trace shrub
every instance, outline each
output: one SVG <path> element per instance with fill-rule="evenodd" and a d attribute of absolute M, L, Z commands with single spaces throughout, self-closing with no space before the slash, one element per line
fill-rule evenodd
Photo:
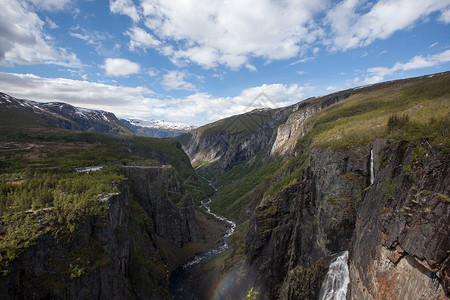
<path fill-rule="evenodd" d="M 409 124 L 410 120 L 409 121 L 409 116 L 406 114 L 399 115 L 395 113 L 390 116 L 389 117 L 387 123 L 387 129 L 388 133 L 392 132 L 393 130 L 405 128 L 404 127 Z"/>

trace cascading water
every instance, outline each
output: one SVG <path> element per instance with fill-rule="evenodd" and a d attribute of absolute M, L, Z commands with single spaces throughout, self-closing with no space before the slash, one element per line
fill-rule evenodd
<path fill-rule="evenodd" d="M 347 263 L 348 259 L 348 251 L 344 251 L 341 255 L 334 259 L 330 265 L 324 281 L 322 285 L 319 297 L 319 300 L 345 300 L 347 292 L 347 287 L 349 283 L 349 272 Z"/>
<path fill-rule="evenodd" d="M 370 164 L 370 184 L 372 185 L 374 182 L 374 160 L 373 149 L 371 149 Z"/>

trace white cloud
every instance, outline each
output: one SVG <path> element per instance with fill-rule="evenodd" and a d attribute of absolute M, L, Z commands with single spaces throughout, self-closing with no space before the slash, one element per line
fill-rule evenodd
<path fill-rule="evenodd" d="M 129 16 L 134 22 L 138 22 L 140 19 L 140 17 L 136 7 L 135 6 L 132 0 L 111 0 L 110 3 L 110 11 L 117 14 L 123 14 Z"/>
<path fill-rule="evenodd" d="M 69 32 L 70 36 L 83 40 L 88 42 L 92 39 L 91 38 L 89 35 L 76 32 Z"/>
<path fill-rule="evenodd" d="M 71 2 L 71 0 L 28 0 L 30 1 L 35 5 L 41 9 L 42 9 L 50 11 L 59 11 L 64 9 L 68 7 Z"/>
<path fill-rule="evenodd" d="M 162 43 L 158 49 L 175 63 L 181 65 L 188 63 L 194 63 L 206 68 L 213 68 L 219 65 L 224 65 L 233 69 L 246 66 L 252 57 L 259 57 L 269 61 L 289 58 L 297 56 L 303 48 L 314 42 L 321 33 L 313 19 L 314 15 L 326 7 L 326 0 L 312 1 L 305 1 L 301 0 L 280 2 L 269 0 L 249 0 L 213 1 L 206 4 L 200 0 L 174 0 L 170 1 L 156 0 L 143 0 L 137 9 L 131 1 L 118 0 L 110 2 L 110 8 L 112 12 L 128 15 L 136 22 L 141 18 L 156 37 Z M 130 47 L 137 39 L 130 38 Z"/>
<path fill-rule="evenodd" d="M 9 0 L 0 0 L 0 64 L 54 64 L 71 67 L 80 67 L 81 65 L 76 55 L 67 51 L 66 49 L 55 46 L 51 40 L 46 36 L 43 28 L 45 24 L 33 10 L 31 6 L 25 1 Z"/>
<path fill-rule="evenodd" d="M 72 27 L 70 33 L 69 31 L 70 36 L 80 39 L 84 41 L 89 45 L 94 47 L 97 54 L 104 57 L 113 56 L 117 54 L 121 46 L 119 43 L 115 43 L 111 50 L 110 42 L 114 40 L 114 36 L 106 32 L 95 31 L 82 28 L 78 25 L 73 27 Z"/>
<path fill-rule="evenodd" d="M 446 24 L 450 23 L 450 7 L 446 9 L 442 12 L 442 13 L 439 18 L 440 21 L 446 23 Z"/>
<path fill-rule="evenodd" d="M 344 0 L 328 11 L 326 18 L 326 23 L 330 25 L 331 35 L 331 39 L 327 41 L 332 50 L 345 50 L 358 47 L 366 46 L 378 39 L 385 39 L 391 36 L 395 32 L 413 26 L 419 21 L 434 12 L 443 10 L 450 5 L 450 0 L 423 0 L 419 1 L 403 0 L 381 0 L 374 4 L 356 0 Z"/>
<path fill-rule="evenodd" d="M 258 69 L 254 66 L 250 64 L 246 64 L 245 67 L 252 72 L 256 72 L 257 70 Z"/>
<path fill-rule="evenodd" d="M 142 48 L 144 51 L 148 48 L 154 48 L 160 45 L 160 41 L 156 39 L 150 34 L 145 30 L 136 26 L 124 33 L 130 37 L 129 50 L 134 51 L 138 48 Z"/>
<path fill-rule="evenodd" d="M 166 90 L 186 90 L 191 91 L 196 90 L 196 88 L 193 84 L 186 81 L 185 82 L 185 78 L 188 74 L 184 71 L 180 71 L 174 70 L 175 71 L 170 71 L 166 74 L 163 77 L 161 84 Z"/>
<path fill-rule="evenodd" d="M 337 91 L 338 89 L 338 87 L 336 86 L 328 86 L 327 88 L 326 86 L 326 91 L 329 92 Z"/>
<path fill-rule="evenodd" d="M 127 76 L 133 74 L 139 73 L 140 69 L 140 68 L 139 64 L 130 61 L 126 59 L 116 58 L 118 59 L 110 58 L 106 58 L 105 61 L 104 65 L 101 67 L 105 69 L 106 74 L 110 76 Z"/>
<path fill-rule="evenodd" d="M 57 29 L 59 26 L 50 19 L 51 18 L 46 17 L 45 20 L 46 24 L 51 28 L 49 29 Z"/>
<path fill-rule="evenodd" d="M 376 67 L 370 68 L 366 71 L 370 74 L 365 78 L 365 83 L 370 84 L 379 82 L 383 80 L 385 76 L 391 75 L 398 71 L 407 71 L 416 69 L 420 69 L 430 67 L 437 66 L 450 61 L 450 49 L 445 51 L 437 54 L 424 57 L 420 55 L 413 58 L 409 61 L 405 63 L 397 62 L 394 66 L 390 68 L 384 67 Z"/>
<path fill-rule="evenodd" d="M 156 76 L 157 74 L 158 76 L 159 70 L 155 68 L 153 68 L 152 67 L 148 69 L 147 74 L 152 77 Z"/>
<path fill-rule="evenodd" d="M 194 125 L 200 125 L 226 117 L 250 111 L 256 108 L 267 107 L 279 107 L 298 102 L 302 99 L 305 88 L 295 84 L 291 85 L 278 84 L 264 85 L 243 90 L 237 97 L 215 97 L 208 93 L 196 93 L 182 98 L 162 97 L 155 95 L 153 91 L 144 87 L 126 87 L 83 81 L 59 78 L 44 78 L 29 74 L 0 73 L 0 90 L 15 97 L 45 102 L 54 101 L 63 101 L 78 106 L 95 109 L 101 109 L 115 113 L 118 117 L 133 116 L 144 118 L 160 118 L 171 121 L 180 121 L 188 123 L 199 122 Z"/>
<path fill-rule="evenodd" d="M 440 42 L 436 42 L 432 44 L 429 46 L 429 50 L 430 49 L 438 45 L 439 43 Z"/>
<path fill-rule="evenodd" d="M 132 0 L 111 0 L 110 5 L 111 12 L 128 15 L 136 23 L 142 21 L 150 32 L 134 26 L 126 32 L 130 39 L 129 48 L 133 51 L 137 49 L 156 48 L 178 66 L 183 66 L 193 63 L 209 69 L 223 65 L 232 69 L 247 67 L 251 58 L 262 58 L 267 62 L 284 59 L 300 57 L 294 64 L 306 61 L 311 58 L 301 58 L 308 53 L 318 54 L 324 44 L 332 51 L 343 51 L 353 48 L 366 46 L 378 39 L 386 39 L 399 30 L 410 28 L 420 21 L 424 20 L 433 13 L 440 13 L 439 21 L 450 23 L 450 0 L 424 0 L 420 1 L 402 0 L 380 0 L 376 1 L 358 0 L 331 1 L 327 0 L 308 1 L 302 0 L 284 1 L 262 0 L 245 0 L 211 1 L 206 5 L 203 0 L 142 0 L 136 6 Z"/>
<path fill-rule="evenodd" d="M 293 62 L 288 65 L 291 66 L 301 63 L 304 63 L 308 61 L 314 60 L 317 58 L 313 57 L 305 57 L 307 58 L 303 58 L 299 60 Z"/>

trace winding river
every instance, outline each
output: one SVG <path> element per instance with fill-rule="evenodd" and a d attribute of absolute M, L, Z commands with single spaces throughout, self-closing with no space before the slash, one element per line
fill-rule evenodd
<path fill-rule="evenodd" d="M 212 200 L 210 197 L 207 202 L 202 202 L 201 206 L 205 208 L 207 213 L 213 216 L 217 219 L 221 220 L 227 223 L 227 230 L 223 236 L 223 240 L 221 245 L 203 253 L 199 254 L 182 266 L 173 271 L 170 280 L 170 290 L 174 299 L 177 300 L 199 300 L 194 295 L 189 286 L 190 277 L 198 270 L 201 265 L 207 262 L 226 250 L 228 249 L 228 244 L 230 237 L 234 232 L 236 227 L 236 223 L 222 216 L 211 211 L 210 206 Z M 209 184 L 217 191 L 218 191 L 211 183 Z"/>

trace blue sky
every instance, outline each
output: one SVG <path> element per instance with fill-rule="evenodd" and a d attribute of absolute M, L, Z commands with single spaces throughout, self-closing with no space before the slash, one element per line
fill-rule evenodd
<path fill-rule="evenodd" d="M 375 1 L 353 0 L 334 1 L 324 0 L 231 0 L 227 1 L 173 0 L 119 0 L 101 1 L 79 0 L 0 0 L 0 91 L 17 97 L 41 101 L 62 101 L 78 106 L 110 111 L 121 117 L 153 118 L 201 125 L 229 116 L 261 107 L 281 107 L 298 102 L 308 97 L 325 95 L 335 91 L 395 79 L 417 76 L 450 70 L 450 0 L 385 0 Z"/>

